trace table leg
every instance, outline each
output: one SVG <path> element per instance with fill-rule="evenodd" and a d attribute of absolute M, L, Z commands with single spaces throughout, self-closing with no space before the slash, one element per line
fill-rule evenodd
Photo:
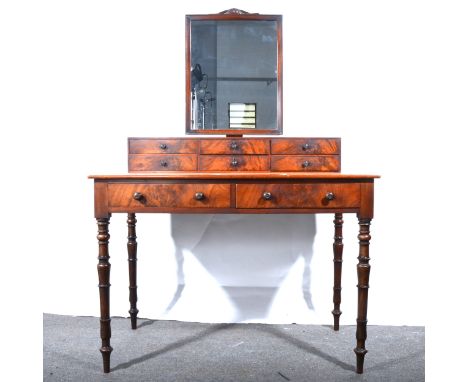
<path fill-rule="evenodd" d="M 99 254 L 98 259 L 99 261 L 97 266 L 99 282 L 100 306 L 100 332 L 102 343 L 100 350 L 103 358 L 103 365 L 104 373 L 110 373 L 110 356 L 113 349 L 110 345 L 111 331 L 110 304 L 110 268 L 108 246 L 110 236 L 108 230 L 109 218 L 97 218 L 98 229 L 98 233 L 97 237 L 99 245 Z"/>
<path fill-rule="evenodd" d="M 128 240 L 127 244 L 128 254 L 129 276 L 129 294 L 130 308 L 129 312 L 131 319 L 131 328 L 136 330 L 137 326 L 137 315 L 138 313 L 137 304 L 137 248 L 136 223 L 137 221 L 134 213 L 129 213 L 127 221 L 128 229 Z"/>
<path fill-rule="evenodd" d="M 339 330 L 339 320 L 342 313 L 340 309 L 341 297 L 341 285 L 342 267 L 343 239 L 342 235 L 343 219 L 343 213 L 336 213 L 334 221 L 334 229 L 335 227 L 333 248 L 334 258 L 333 260 L 334 264 L 334 277 L 333 298 L 334 308 L 332 312 L 334 319 L 334 330 L 337 331 Z"/>
<path fill-rule="evenodd" d="M 369 245 L 371 237 L 370 232 L 370 227 L 371 219 L 367 218 L 359 218 L 359 224 L 360 228 L 358 237 L 359 241 L 359 254 L 357 267 L 358 285 L 358 307 L 356 337 L 357 341 L 357 345 L 354 351 L 356 355 L 356 372 L 362 374 L 363 372 L 364 358 L 367 351 L 365 347 L 365 341 L 367 337 L 367 333 L 366 329 L 367 323 L 367 315 L 368 295 L 370 268 Z"/>

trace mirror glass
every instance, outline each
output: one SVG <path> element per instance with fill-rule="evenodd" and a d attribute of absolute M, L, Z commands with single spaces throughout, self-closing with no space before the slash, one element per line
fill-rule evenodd
<path fill-rule="evenodd" d="M 281 61 L 280 57 L 281 43 L 281 16 L 263 16 L 255 14 L 234 15 L 223 15 L 187 16 L 187 81 L 187 133 L 252 134 L 280 134 L 282 130 L 281 95 Z"/>

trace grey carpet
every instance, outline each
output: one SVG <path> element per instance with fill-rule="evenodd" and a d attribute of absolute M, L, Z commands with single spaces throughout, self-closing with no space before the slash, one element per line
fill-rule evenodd
<path fill-rule="evenodd" d="M 138 330 L 130 330 L 130 319 L 112 318 L 112 339 L 111 374 L 102 374 L 102 359 L 98 349 L 100 345 L 98 317 L 78 317 L 44 314 L 44 372 L 44 381 L 80 381 L 84 382 L 101 381 L 191 381 L 241 382 L 330 381 L 384 381 L 413 382 L 424 381 L 425 327 L 369 326 L 366 346 L 369 352 L 366 356 L 364 375 L 357 375 L 354 371 L 355 326 L 343 326 L 339 332 L 334 332 L 331 327 L 313 325 L 215 324 L 207 324 L 167 321 L 139 320 Z"/>

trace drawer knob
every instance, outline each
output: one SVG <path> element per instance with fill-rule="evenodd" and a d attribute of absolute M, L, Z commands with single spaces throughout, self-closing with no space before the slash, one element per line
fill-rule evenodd
<path fill-rule="evenodd" d="M 168 166 L 168 162 L 164 160 L 163 159 L 160 163 L 161 166 L 163 167 L 167 167 Z"/>
<path fill-rule="evenodd" d="M 233 158 L 231 161 L 231 166 L 236 167 L 240 164 L 239 163 L 237 159 Z"/>
<path fill-rule="evenodd" d="M 305 151 L 310 149 L 311 147 L 312 146 L 308 143 L 306 143 L 302 145 L 302 149 Z"/>
<path fill-rule="evenodd" d="M 334 193 L 332 192 L 327 192 L 325 196 L 325 200 L 326 199 L 330 201 L 335 199 L 336 198 Z"/>
<path fill-rule="evenodd" d="M 311 162 L 310 162 L 307 160 L 302 163 L 302 167 L 306 168 L 311 166 Z"/>
<path fill-rule="evenodd" d="M 271 200 L 273 196 L 272 195 L 270 192 L 264 192 L 262 196 L 264 200 Z"/>
<path fill-rule="evenodd" d="M 133 195 L 133 199 L 137 200 L 138 201 L 142 201 L 144 198 L 143 194 L 139 192 L 135 192 Z"/>
<path fill-rule="evenodd" d="M 196 192 L 194 196 L 196 200 L 204 200 L 205 198 L 205 196 L 203 192 Z"/>
<path fill-rule="evenodd" d="M 237 142 L 231 142 L 230 144 L 230 148 L 234 150 L 235 150 L 239 148 L 239 146 Z"/>
<path fill-rule="evenodd" d="M 167 149 L 167 144 L 163 143 L 160 144 L 160 149 L 165 150 Z"/>

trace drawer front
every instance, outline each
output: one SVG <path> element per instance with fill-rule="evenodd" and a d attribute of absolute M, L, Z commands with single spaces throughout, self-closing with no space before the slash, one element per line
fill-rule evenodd
<path fill-rule="evenodd" d="M 311 154 L 340 154 L 340 138 L 291 138 L 293 139 L 285 138 L 280 139 L 272 139 L 271 144 L 271 150 L 272 154 L 306 155 Z"/>
<path fill-rule="evenodd" d="M 228 138 L 224 139 L 220 139 L 200 140 L 200 154 L 270 154 L 270 143 L 269 139 L 231 139 Z"/>
<path fill-rule="evenodd" d="M 108 184 L 108 202 L 110 207 L 151 207 L 184 208 L 228 208 L 230 205 L 230 184 Z"/>
<path fill-rule="evenodd" d="M 129 171 L 192 171 L 197 169 L 197 155 L 166 155 L 150 154 L 146 155 L 138 154 L 139 155 L 131 154 L 129 156 Z"/>
<path fill-rule="evenodd" d="M 129 139 L 129 154 L 163 154 L 167 153 L 172 154 L 196 154 L 198 151 L 198 140 L 192 139 L 161 139 L 157 138 L 155 139 Z"/>
<path fill-rule="evenodd" d="M 240 208 L 337 208 L 344 207 L 349 208 L 358 207 L 360 203 L 360 185 L 355 183 L 343 184 L 337 184 L 332 183 L 328 184 L 240 184 L 236 185 L 236 207 Z"/>
<path fill-rule="evenodd" d="M 336 172 L 340 171 L 340 157 L 337 155 L 327 155 L 305 156 L 300 155 L 290 156 L 283 156 L 277 155 L 271 157 L 271 170 L 274 171 L 327 171 Z"/>
<path fill-rule="evenodd" d="M 270 166 L 269 156 L 265 155 L 248 155 L 244 156 L 240 155 L 200 155 L 199 160 L 199 170 L 202 171 L 268 171 Z"/>

